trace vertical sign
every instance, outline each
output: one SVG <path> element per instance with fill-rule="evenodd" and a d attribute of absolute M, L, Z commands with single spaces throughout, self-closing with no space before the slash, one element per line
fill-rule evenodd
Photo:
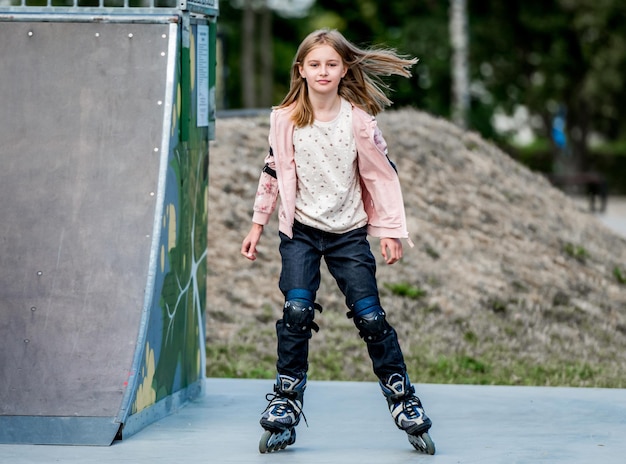
<path fill-rule="evenodd" d="M 197 28 L 196 64 L 197 102 L 197 127 L 207 127 L 209 124 L 209 109 L 210 105 L 209 82 L 209 25 L 198 25 Z"/>

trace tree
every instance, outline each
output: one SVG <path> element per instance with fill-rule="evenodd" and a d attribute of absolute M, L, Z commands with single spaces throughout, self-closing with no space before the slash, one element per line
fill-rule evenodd
<path fill-rule="evenodd" d="M 626 35 L 621 24 L 625 16 L 626 6 L 619 0 L 594 1 L 590 0 L 511 0 L 504 4 L 497 0 L 470 3 L 474 78 L 484 85 L 492 99 L 493 109 L 497 105 L 511 113 L 519 104 L 527 107 L 531 113 L 538 116 L 540 136 L 550 139 L 553 118 L 561 108 L 566 108 L 566 131 L 570 154 L 570 171 L 589 169 L 588 147 L 590 134 L 597 134 L 608 138 L 623 136 L 624 124 L 619 115 L 625 96 Z"/>
<path fill-rule="evenodd" d="M 242 38 L 241 47 L 241 66 L 242 72 L 240 73 L 241 85 L 241 91 L 243 98 L 243 106 L 246 108 L 252 108 L 256 107 L 256 90 L 254 70 L 255 68 L 255 55 L 254 51 L 255 39 L 255 18 L 256 14 L 255 9 L 257 5 L 255 0 L 248 0 L 243 3 L 243 11 L 241 25 L 241 34 Z"/>
<path fill-rule="evenodd" d="M 462 127 L 467 127 L 467 116 L 469 105 L 468 45 L 467 18 L 467 0 L 450 0 L 450 40 L 453 52 L 451 65 L 453 82 L 452 89 L 452 120 L 458 125 Z"/>
<path fill-rule="evenodd" d="M 229 31 L 227 40 L 232 41 L 236 38 L 239 39 L 240 50 L 239 77 L 241 97 L 241 106 L 245 108 L 268 107 L 274 103 L 274 60 L 275 50 L 273 25 L 276 13 L 286 17 L 296 17 L 306 14 L 314 0 L 231 0 L 227 7 L 227 11 L 239 10 L 240 18 L 240 36 L 235 38 L 233 33 L 235 28 L 227 23 L 225 29 Z M 221 23 L 224 15 L 222 10 Z"/>
<path fill-rule="evenodd" d="M 408 2 L 406 0 L 231 0 L 220 3 L 221 14 L 218 24 L 231 52 L 228 54 L 228 78 L 226 84 L 231 107 L 277 104 L 288 90 L 290 64 L 298 44 L 307 33 L 321 27 L 338 28 L 350 40 L 360 45 L 382 45 L 421 59 L 413 69 L 413 79 L 389 77 L 390 96 L 396 107 L 413 106 L 439 116 L 455 118 L 458 111 L 467 115 L 467 127 L 502 143 L 501 135 L 494 127 L 494 114 L 499 112 L 514 114 L 519 108 L 526 108 L 538 136 L 550 141 L 553 121 L 558 112 L 564 109 L 567 117 L 566 130 L 573 169 L 586 169 L 589 165 L 588 146 L 592 136 L 607 140 L 626 138 L 626 118 L 620 116 L 626 99 L 626 28 L 621 26 L 626 15 L 626 3 L 621 0 L 498 0 L 473 1 L 466 4 L 468 21 L 464 26 L 462 13 L 459 17 L 450 13 L 463 10 L 449 9 L 468 0 Z M 464 49 L 472 49 L 467 53 L 467 71 L 463 71 L 463 60 L 459 59 L 459 72 L 453 72 L 452 56 L 464 57 Z M 245 7 L 251 9 L 255 21 L 242 28 Z M 458 32 L 465 28 L 469 37 L 469 47 L 451 37 L 463 38 Z M 455 81 L 461 90 L 450 92 Z M 470 78 L 463 84 L 463 73 Z"/>
<path fill-rule="evenodd" d="M 259 106 L 271 106 L 271 101 L 273 81 L 272 76 L 273 68 L 272 15 L 269 5 L 269 0 L 239 0 L 242 11 L 241 32 L 241 70 L 240 77 L 244 108 L 255 108 Z"/>
<path fill-rule="evenodd" d="M 395 107 L 410 106 L 417 107 L 437 115 L 450 117 L 451 87 L 450 58 L 451 54 L 448 25 L 448 3 L 432 0 L 421 2 L 408 2 L 404 0 L 387 0 L 383 2 L 376 0 L 318 0 L 312 10 L 314 27 L 328 26 L 335 27 L 350 40 L 360 45 L 385 46 L 397 49 L 400 53 L 419 58 L 419 63 L 412 69 L 413 77 L 409 79 L 394 76 L 387 79 L 391 90 L 390 97 Z"/>

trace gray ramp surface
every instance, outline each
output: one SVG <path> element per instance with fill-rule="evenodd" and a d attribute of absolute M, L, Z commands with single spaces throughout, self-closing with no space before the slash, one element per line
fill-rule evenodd
<path fill-rule="evenodd" d="M 0 82 L 0 193 L 1 199 L 0 253 L 0 425 L 16 440 L 43 422 L 33 418 L 49 418 L 41 439 L 65 441 L 68 437 L 55 436 L 63 423 L 77 422 L 67 428 L 72 440 L 105 422 L 111 430 L 101 440 L 110 443 L 119 425 L 115 423 L 131 368 L 143 307 L 148 268 L 158 175 L 160 142 L 163 112 L 159 102 L 164 99 L 166 58 L 162 56 L 168 25 L 0 22 L 0 52 L 2 75 Z"/>
<path fill-rule="evenodd" d="M 14 445 L 0 445 L 0 461 L 14 464 L 59 462 L 73 464 L 208 462 L 213 463 L 359 463 L 482 463 L 594 463 L 611 464 L 624 463 L 626 454 L 626 391 L 618 389 L 593 389 L 417 384 L 418 393 L 434 423 L 431 435 L 437 446 L 437 454 L 433 456 L 418 454 L 409 444 L 404 433 L 396 429 L 386 408 L 386 404 L 376 383 L 309 381 L 305 399 L 305 413 L 310 427 L 301 422 L 296 443 L 284 451 L 263 455 L 258 453 L 258 441 L 262 432 L 257 420 L 266 405 L 265 394 L 271 390 L 272 380 L 207 379 L 203 396 L 176 413 L 146 428 L 137 434 L 110 447 L 74 447 Z"/>

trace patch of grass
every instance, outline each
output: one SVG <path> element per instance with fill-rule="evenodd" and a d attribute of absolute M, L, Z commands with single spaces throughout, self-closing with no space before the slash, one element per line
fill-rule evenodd
<path fill-rule="evenodd" d="M 428 361 L 409 359 L 407 361 L 407 366 L 415 382 L 424 383 L 439 383 L 446 384 L 450 383 L 463 384 L 488 384 L 492 381 L 490 373 L 492 369 L 488 363 L 481 359 L 467 355 L 461 354 L 462 355 L 446 356 L 442 355 L 433 360 L 426 360 Z"/>
<path fill-rule="evenodd" d="M 206 373 L 207 377 L 232 378 L 265 378 L 272 379 L 275 375 L 275 355 L 265 354 L 259 353 L 253 346 L 246 344 L 223 344 L 207 344 L 206 351 L 207 360 Z"/>
<path fill-rule="evenodd" d="M 268 323 L 273 321 L 277 318 L 275 318 L 272 306 L 269 304 L 264 304 L 261 309 L 261 312 L 257 315 L 255 316 L 258 321 L 262 323 Z"/>
<path fill-rule="evenodd" d="M 396 283 L 392 284 L 386 283 L 383 285 L 394 294 L 403 297 L 416 300 L 426 296 L 427 292 L 421 288 L 417 287 L 405 282 L 400 283 Z"/>
<path fill-rule="evenodd" d="M 426 244 L 424 248 L 424 250 L 428 256 L 430 256 L 433 260 L 437 260 L 440 258 L 440 254 L 431 246 L 427 244 Z"/>
<path fill-rule="evenodd" d="M 506 360 L 488 355 L 478 356 L 473 356 L 466 354 L 447 355 L 441 355 L 434 359 L 424 359 L 420 357 L 408 357 L 407 365 L 415 383 L 496 385 L 555 386 L 623 388 L 626 383 L 622 377 L 598 365 L 592 365 L 586 362 L 556 361 L 548 361 L 539 365 L 536 361 L 517 356 Z"/>
<path fill-rule="evenodd" d="M 506 313 L 507 309 L 507 303 L 497 298 L 493 298 L 488 301 L 488 307 L 496 314 L 502 314 Z"/>
<path fill-rule="evenodd" d="M 511 284 L 512 287 L 515 291 L 520 292 L 524 292 L 528 291 L 527 287 L 521 282 L 517 281 L 513 281 Z"/>
<path fill-rule="evenodd" d="M 544 309 L 543 314 L 546 321 L 553 321 L 560 324 L 565 324 L 570 327 L 574 327 L 575 326 L 580 328 L 586 321 L 585 312 L 577 306 L 566 304 Z"/>
<path fill-rule="evenodd" d="M 518 353 L 509 353 L 505 347 L 495 348 L 480 355 L 462 352 L 448 355 L 424 354 L 420 345 L 405 352 L 405 360 L 413 382 L 418 383 L 450 384 L 502 385 L 591 387 L 600 388 L 626 388 L 626 380 L 613 365 L 556 359 L 539 362 L 535 359 L 528 359 Z M 275 348 L 264 352 L 249 345 L 242 344 L 208 344 L 207 349 L 207 377 L 273 379 L 275 375 Z M 356 381 L 375 381 L 366 353 L 366 348 L 359 338 L 347 340 L 339 347 L 327 350 L 311 350 L 309 378 L 319 380 Z M 463 337 L 479 348 L 476 334 L 468 331 Z"/>
<path fill-rule="evenodd" d="M 570 298 L 565 292 L 558 290 L 555 294 L 553 298 L 553 305 L 556 306 L 566 306 L 570 304 Z"/>
<path fill-rule="evenodd" d="M 464 340 L 471 344 L 476 344 L 478 341 L 478 337 L 475 332 L 474 332 L 470 330 L 464 333 Z"/>
<path fill-rule="evenodd" d="M 590 256 L 587 250 L 583 246 L 573 244 L 568 242 L 563 245 L 563 252 L 568 256 L 578 261 L 583 264 L 585 264 L 587 260 Z"/>
<path fill-rule="evenodd" d="M 437 304 L 433 304 L 425 307 L 423 309 L 426 314 L 440 314 L 442 311 L 441 307 Z"/>
<path fill-rule="evenodd" d="M 626 271 L 624 271 L 620 268 L 616 266 L 613 270 L 613 274 L 616 279 L 618 283 L 623 284 L 621 285 L 626 284 Z"/>
<path fill-rule="evenodd" d="M 371 364 L 365 359 L 366 353 L 366 347 L 364 342 L 357 336 L 346 339 L 333 347 L 322 349 L 319 347 L 313 347 L 309 357 L 309 373 L 310 377 L 322 380 L 359 380 L 368 378 L 368 374 L 371 375 Z"/>

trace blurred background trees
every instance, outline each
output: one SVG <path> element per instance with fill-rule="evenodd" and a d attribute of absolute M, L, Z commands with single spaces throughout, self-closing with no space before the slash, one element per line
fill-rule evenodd
<path fill-rule="evenodd" d="M 582 173 L 599 172 L 608 177 L 613 191 L 626 192 L 626 118 L 622 116 L 626 97 L 626 1 L 617 0 L 462 0 L 409 2 L 402 0 L 220 0 L 221 85 L 218 91 L 218 109 L 267 108 L 280 102 L 288 89 L 290 67 L 298 45 L 306 34 L 320 27 L 336 28 L 358 45 L 384 45 L 420 59 L 411 79 L 388 78 L 395 107 L 411 106 L 454 121 L 501 145 L 511 154 L 534 169 L 572 181 Z M 466 70 L 461 69 L 463 54 L 459 55 L 458 34 L 465 32 L 467 40 Z M 455 24 L 452 6 L 461 3 L 465 10 Z M 466 86 L 458 80 L 467 76 Z"/>

